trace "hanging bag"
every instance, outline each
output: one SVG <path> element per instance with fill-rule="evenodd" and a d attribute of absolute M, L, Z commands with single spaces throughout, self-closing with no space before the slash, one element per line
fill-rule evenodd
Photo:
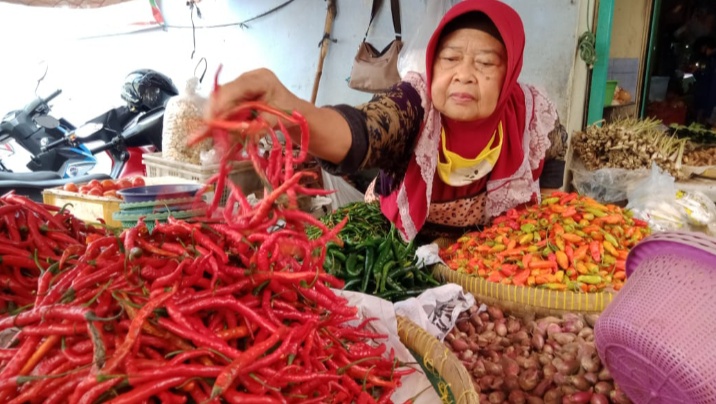
<path fill-rule="evenodd" d="M 391 0 L 391 11 L 395 35 L 395 39 L 388 44 L 382 51 L 378 51 L 374 46 L 367 41 L 367 36 L 371 25 L 378 11 L 382 4 L 382 0 L 373 0 L 370 20 L 363 40 L 359 46 L 353 65 L 349 82 L 349 87 L 363 92 L 377 92 L 385 90 L 401 81 L 397 66 L 400 52 L 403 46 L 401 29 L 399 0 Z"/>

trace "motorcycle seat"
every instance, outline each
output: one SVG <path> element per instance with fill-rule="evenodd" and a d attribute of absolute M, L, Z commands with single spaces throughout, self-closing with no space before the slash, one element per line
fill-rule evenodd
<path fill-rule="evenodd" d="M 28 172 L 20 172 L 20 173 L 0 171 L 0 181 L 32 181 L 57 180 L 62 179 L 59 173 L 52 171 Z"/>

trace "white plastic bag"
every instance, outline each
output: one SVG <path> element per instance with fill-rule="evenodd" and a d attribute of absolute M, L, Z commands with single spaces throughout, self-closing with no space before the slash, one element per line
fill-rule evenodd
<path fill-rule="evenodd" d="M 676 192 L 675 179 L 669 174 L 659 169 L 657 165 L 653 163 L 649 176 L 637 183 L 627 191 L 628 203 L 626 208 L 631 210 L 636 218 L 646 221 L 654 232 L 688 229 L 687 217 L 676 201 Z"/>
<path fill-rule="evenodd" d="M 679 190 L 673 177 L 667 173 L 663 172 L 654 164 L 648 177 L 628 191 L 629 202 L 626 208 L 632 210 L 634 217 L 647 221 L 653 231 L 687 230 L 703 232 L 713 236 L 716 229 L 716 206 L 712 200 L 701 192 Z"/>
<path fill-rule="evenodd" d="M 162 137 L 162 154 L 164 158 L 192 164 L 201 164 L 201 154 L 213 147 L 210 139 L 205 140 L 199 144 L 192 147 L 188 146 L 187 142 L 190 136 L 203 129 L 203 113 L 206 99 L 197 93 L 199 82 L 199 78 L 193 77 L 187 81 L 184 91 L 169 100 L 165 108 Z"/>
<path fill-rule="evenodd" d="M 400 76 L 403 77 L 410 71 L 421 73 L 425 73 L 426 53 L 427 44 L 438 24 L 447 11 L 461 0 L 427 0 L 426 8 L 425 12 L 414 30 L 408 38 L 400 53 L 397 66 Z"/>

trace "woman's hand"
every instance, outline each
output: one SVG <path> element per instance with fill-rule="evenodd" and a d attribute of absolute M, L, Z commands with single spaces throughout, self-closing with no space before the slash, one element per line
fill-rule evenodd
<path fill-rule="evenodd" d="M 232 109 L 243 102 L 252 101 L 264 102 L 272 107 L 287 111 L 295 111 L 301 114 L 308 123 L 310 131 L 310 138 L 309 151 L 312 155 L 337 164 L 344 159 L 350 148 L 352 141 L 351 133 L 347 122 L 340 114 L 330 108 L 319 108 L 295 95 L 284 86 L 273 72 L 267 69 L 258 69 L 244 73 L 233 81 L 221 86 L 211 98 L 208 111 L 209 119 L 222 117 L 229 113 Z M 289 134 L 294 142 L 300 142 L 298 128 L 287 127 Z M 275 116 L 265 114 L 263 118 L 275 129 L 277 125 Z"/>
<path fill-rule="evenodd" d="M 211 117 L 221 117 L 228 113 L 235 107 L 243 102 L 252 101 L 259 101 L 280 109 L 291 111 L 297 109 L 300 99 L 289 91 L 279 80 L 273 72 L 267 69 L 258 69 L 244 73 L 234 80 L 221 86 L 211 98 L 208 112 Z M 272 126 L 276 125 L 274 117 L 266 115 L 265 117 Z"/>

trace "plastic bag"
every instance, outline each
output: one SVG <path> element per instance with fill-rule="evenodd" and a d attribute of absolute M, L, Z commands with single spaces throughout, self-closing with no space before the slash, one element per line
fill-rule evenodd
<path fill-rule="evenodd" d="M 689 191 L 677 190 L 675 201 L 684 211 L 689 225 L 695 230 L 703 230 L 712 227 L 716 227 L 716 206 L 710 198 L 701 192 L 695 191 Z"/>
<path fill-rule="evenodd" d="M 604 168 L 593 171 L 588 170 L 582 166 L 578 168 L 575 162 L 575 168 L 572 169 L 572 184 L 577 192 L 580 194 L 588 196 L 602 203 L 615 203 L 627 200 L 627 190 L 632 187 L 637 183 L 648 177 L 650 173 L 648 169 L 642 169 L 632 170 L 616 168 Z"/>
<path fill-rule="evenodd" d="M 398 70 L 401 77 L 403 77 L 410 71 L 421 73 L 425 73 L 426 53 L 427 44 L 438 24 L 447 11 L 461 0 L 427 0 L 426 10 L 416 28 L 408 38 L 401 51 L 398 61 Z"/>
<path fill-rule="evenodd" d="M 321 170 L 322 178 L 324 186 L 324 189 L 334 190 L 335 192 L 327 196 L 332 200 L 331 210 L 335 210 L 350 203 L 364 200 L 364 195 L 339 176 L 334 176 L 328 173 L 324 170 Z"/>
<path fill-rule="evenodd" d="M 675 181 L 673 177 L 667 173 L 663 172 L 654 163 L 648 177 L 638 183 L 628 191 L 627 196 L 629 201 L 626 208 L 632 211 L 634 217 L 646 221 L 654 232 L 688 229 L 687 218 L 681 208 L 676 202 L 676 192 Z"/>
<path fill-rule="evenodd" d="M 679 190 L 672 176 L 662 171 L 654 163 L 648 177 L 629 190 L 628 194 L 629 202 L 627 206 L 636 218 L 646 221 L 653 231 L 689 230 L 702 232 L 713 235 L 716 228 L 716 206 L 707 196 L 700 192 Z"/>
<path fill-rule="evenodd" d="M 187 145 L 187 141 L 191 135 L 203 129 L 203 113 L 206 99 L 197 93 L 199 82 L 199 78 L 193 77 L 187 81 L 184 92 L 170 99 L 165 108 L 162 137 L 162 153 L 164 158 L 176 161 L 194 164 L 201 164 L 201 154 L 212 147 L 212 139 L 207 139 L 199 144 L 192 147 Z"/>

